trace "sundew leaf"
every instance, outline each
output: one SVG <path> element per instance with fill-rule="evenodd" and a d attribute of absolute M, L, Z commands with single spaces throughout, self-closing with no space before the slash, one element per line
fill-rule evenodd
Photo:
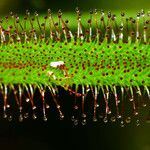
<path fill-rule="evenodd" d="M 78 108 L 76 100 L 81 98 L 81 116 L 83 122 L 86 123 L 86 113 L 84 109 L 85 105 L 85 99 L 90 92 L 93 100 L 93 121 L 97 120 L 98 112 L 97 114 L 98 98 L 99 94 L 105 105 L 102 105 L 103 109 L 103 116 L 104 122 L 107 122 L 108 117 L 111 113 L 111 105 L 115 104 L 115 118 L 121 119 L 121 126 L 123 126 L 123 108 L 125 97 L 132 102 L 132 110 L 129 115 L 138 116 L 138 101 L 143 96 L 150 98 L 149 88 L 150 86 L 150 36 L 149 38 L 150 30 L 150 12 L 145 13 L 143 10 L 133 17 L 127 16 L 123 13 L 118 16 L 110 12 L 106 13 L 97 10 L 91 11 L 88 17 L 82 16 L 79 9 L 76 9 L 76 28 L 72 29 L 70 22 L 65 20 L 61 11 L 58 12 L 57 18 L 53 16 L 49 9 L 47 15 L 42 19 L 36 11 L 34 15 L 32 15 L 27 10 L 25 17 L 20 19 L 18 16 L 11 13 L 8 20 L 1 21 L 0 28 L 1 39 L 0 40 L 0 86 L 4 101 L 4 114 L 6 114 L 9 94 L 7 94 L 12 92 L 19 109 L 20 118 L 22 118 L 22 105 L 23 97 L 27 97 L 32 107 L 33 118 L 36 118 L 35 110 L 34 97 L 37 90 L 40 94 L 40 98 L 42 102 L 43 120 L 47 121 L 46 110 L 46 94 L 48 90 L 52 94 L 53 101 L 62 120 L 64 115 L 60 108 L 60 105 L 58 101 L 59 92 L 59 88 L 62 88 L 75 97 L 74 109 L 78 112 Z M 115 102 L 109 102 L 110 96 Z M 73 119 L 75 124 L 78 122 L 77 119 Z M 142 99 L 140 103 L 144 103 Z M 119 107 L 120 102 L 122 106 Z"/>

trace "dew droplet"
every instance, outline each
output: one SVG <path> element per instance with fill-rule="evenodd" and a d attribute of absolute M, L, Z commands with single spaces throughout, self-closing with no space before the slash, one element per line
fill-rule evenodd
<path fill-rule="evenodd" d="M 83 118 L 86 118 L 86 114 L 84 112 L 82 115 Z"/>
<path fill-rule="evenodd" d="M 46 123 L 47 121 L 48 120 L 46 115 L 45 116 L 44 114 L 43 119 Z"/>
<path fill-rule="evenodd" d="M 5 113 L 4 111 L 3 118 L 5 118 L 6 120 L 7 116 L 6 111 Z"/>
<path fill-rule="evenodd" d="M 38 118 L 37 117 L 35 113 L 32 115 L 32 117 L 34 120 Z"/>
<path fill-rule="evenodd" d="M 60 120 L 63 120 L 64 119 L 64 115 L 62 113 L 60 116 Z"/>
<path fill-rule="evenodd" d="M 8 103 L 6 107 L 9 108 L 10 108 L 10 105 Z"/>
<path fill-rule="evenodd" d="M 30 100 L 29 98 L 26 98 L 26 99 L 27 104 Z"/>
<path fill-rule="evenodd" d="M 12 118 L 11 114 L 9 117 L 8 115 L 8 121 L 11 122 L 13 118 Z"/>
<path fill-rule="evenodd" d="M 110 109 L 107 113 L 107 114 L 111 114 L 111 113 Z"/>
<path fill-rule="evenodd" d="M 99 104 L 97 104 L 96 106 L 98 109 L 99 105 Z"/>
<path fill-rule="evenodd" d="M 118 114 L 117 117 L 119 119 L 121 119 L 122 116 Z"/>
<path fill-rule="evenodd" d="M 126 121 L 127 124 L 131 123 L 131 117 L 127 117 L 125 121 Z"/>
<path fill-rule="evenodd" d="M 93 117 L 93 122 L 97 122 L 98 121 L 96 117 Z"/>
<path fill-rule="evenodd" d="M 122 127 L 125 127 L 123 119 L 120 123 L 121 128 Z"/>
<path fill-rule="evenodd" d="M 19 122 L 23 122 L 23 117 L 21 113 L 19 116 Z"/>
<path fill-rule="evenodd" d="M 106 117 L 105 116 L 103 120 L 105 124 L 106 123 L 108 122 L 108 118 Z"/>
<path fill-rule="evenodd" d="M 115 122 L 116 121 L 116 117 L 114 116 L 113 116 L 110 118 L 111 122 Z"/>
<path fill-rule="evenodd" d="M 20 113 L 22 110 L 22 106 L 20 106 L 19 109 Z"/>
<path fill-rule="evenodd" d="M 76 109 L 77 111 L 78 107 L 77 104 L 76 106 L 75 104 L 74 109 Z"/>
<path fill-rule="evenodd" d="M 119 105 L 120 101 L 120 100 L 117 101 Z"/>
<path fill-rule="evenodd" d="M 133 98 L 130 98 L 129 101 L 132 102 L 133 100 Z"/>
<path fill-rule="evenodd" d="M 138 118 L 136 121 L 136 126 L 140 126 L 140 122 Z"/>
<path fill-rule="evenodd" d="M 134 113 L 135 117 L 136 116 L 139 114 L 136 110 Z"/>
<path fill-rule="evenodd" d="M 86 119 L 83 119 L 81 123 L 83 124 L 81 125 L 86 125 L 87 122 Z"/>
<path fill-rule="evenodd" d="M 46 109 L 49 109 L 50 107 L 47 103 L 46 105 Z"/>
<path fill-rule="evenodd" d="M 36 106 L 33 106 L 32 109 L 35 110 L 36 108 Z"/>
<path fill-rule="evenodd" d="M 60 105 L 57 105 L 57 109 L 61 108 L 60 107 Z"/>
<path fill-rule="evenodd" d="M 148 105 L 145 103 L 143 103 L 142 106 L 145 107 Z"/>
<path fill-rule="evenodd" d="M 29 113 L 25 113 L 24 116 L 25 120 L 26 119 L 29 117 Z"/>
<path fill-rule="evenodd" d="M 74 121 L 74 125 L 77 126 L 78 124 L 78 119 L 75 119 Z"/>
<path fill-rule="evenodd" d="M 71 119 L 71 121 L 74 121 L 75 120 L 75 116 L 72 116 Z"/>

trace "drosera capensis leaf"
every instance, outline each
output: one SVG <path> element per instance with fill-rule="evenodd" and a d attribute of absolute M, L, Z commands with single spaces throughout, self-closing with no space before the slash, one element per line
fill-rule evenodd
<path fill-rule="evenodd" d="M 0 22 L 0 33 L 1 37 L 0 52 L 0 90 L 3 97 L 3 108 L 4 118 L 12 118 L 11 114 L 7 112 L 12 108 L 9 101 L 10 92 L 13 95 L 15 102 L 18 107 L 19 117 L 19 121 L 26 119 L 28 113 L 23 104 L 25 100 L 31 104 L 32 112 L 31 112 L 33 119 L 37 119 L 36 112 L 36 105 L 37 101 L 42 101 L 43 120 L 47 122 L 47 109 L 49 108 L 48 101 L 45 95 L 50 92 L 53 100 L 53 102 L 62 120 L 64 115 L 61 109 L 59 93 L 62 88 L 74 97 L 72 121 L 77 126 L 79 119 L 84 126 L 87 121 L 87 117 L 88 108 L 86 105 L 89 93 L 91 96 L 90 100 L 93 106 L 91 111 L 93 122 L 102 119 L 105 124 L 109 121 L 113 122 L 119 120 L 122 127 L 133 117 L 138 118 L 140 105 L 146 105 L 144 99 L 150 99 L 150 92 L 149 94 L 150 82 L 150 12 L 145 12 L 142 10 L 133 17 L 127 16 L 123 11 L 117 16 L 110 11 L 106 13 L 103 11 L 91 10 L 84 26 L 82 22 L 83 17 L 78 7 L 76 10 L 76 20 L 73 20 L 77 27 L 72 30 L 69 20 L 64 19 L 60 9 L 55 20 L 49 8 L 47 16 L 44 16 L 42 23 L 37 12 L 33 15 L 26 11 L 25 17 L 20 19 L 18 15 L 11 13 Z M 35 100 L 35 94 L 38 90 L 40 97 Z M 128 105 L 132 108 L 128 112 L 124 105 Z"/>

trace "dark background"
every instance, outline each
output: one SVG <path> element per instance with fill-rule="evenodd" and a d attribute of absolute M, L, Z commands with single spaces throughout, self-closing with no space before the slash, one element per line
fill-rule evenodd
<path fill-rule="evenodd" d="M 70 121 L 73 111 L 72 107 L 73 97 L 70 97 L 66 91 L 60 89 L 59 100 L 61 103 L 62 109 L 65 115 L 64 120 L 59 121 L 59 116 L 56 108 L 52 105 L 52 101 L 51 97 L 46 96 L 46 100 L 49 102 L 51 107 L 47 113 L 48 121 L 44 122 L 42 119 L 41 104 L 41 100 L 40 96 L 38 92 L 35 93 L 35 100 L 38 111 L 37 112 L 38 116 L 37 120 L 26 119 L 22 122 L 18 122 L 18 111 L 17 107 L 12 113 L 13 115 L 13 119 L 10 123 L 7 119 L 0 118 L 0 148 L 7 150 L 13 149 L 18 150 L 42 150 L 58 150 L 62 149 L 69 150 L 78 150 L 82 149 L 89 150 L 150 150 L 150 136 L 149 132 L 150 128 L 150 124 L 145 121 L 146 118 L 149 113 L 150 105 L 145 108 L 140 108 L 141 112 L 138 118 L 140 119 L 140 126 L 136 126 L 136 120 L 137 119 L 133 118 L 130 124 L 126 125 L 124 128 L 120 127 L 120 121 L 113 123 L 112 124 L 110 120 L 106 125 L 101 119 L 98 119 L 98 122 L 93 122 L 91 117 L 92 113 L 90 106 L 92 107 L 93 99 L 91 99 L 91 95 L 88 95 L 86 102 L 88 102 L 88 106 L 86 110 L 89 119 L 85 126 L 81 125 L 80 121 L 77 127 Z M 14 97 L 9 97 L 9 101 L 15 102 Z M 25 104 L 23 104 L 23 109 L 27 108 Z M 0 112 L 2 115 L 2 107 L 0 107 Z M 113 104 L 114 100 L 110 99 Z M 146 96 L 146 100 L 148 100 Z"/>
<path fill-rule="evenodd" d="M 92 123 L 92 122 L 85 126 L 75 126 L 67 120 L 61 122 L 55 117 L 55 113 L 49 116 L 48 122 L 38 121 L 29 120 L 22 123 L 15 121 L 10 122 L 6 121 L 1 118 L 0 123 L 0 149 L 11 150 L 9 149 L 22 150 L 28 150 L 32 149 L 39 150 L 54 150 L 58 149 L 73 150 L 83 149 L 96 150 L 150 150 L 150 124 L 144 124 L 138 127 L 137 128 L 134 124 L 124 128 L 119 127 L 118 125 L 112 124 L 105 125 L 99 122 L 97 123 Z M 136 12 L 142 9 L 150 10 L 150 4 L 149 0 L 106 0 L 57 0 L 0 0 L 0 16 L 6 15 L 10 11 L 14 11 L 21 14 L 25 12 L 26 9 L 33 11 L 37 10 L 42 13 L 46 12 L 47 8 L 51 8 L 54 12 L 61 8 L 64 11 L 70 12 L 74 11 L 75 7 L 78 6 L 83 10 L 86 11 L 92 8 L 97 8 L 107 10 L 124 10 L 128 11 L 132 10 Z"/>
<path fill-rule="evenodd" d="M 38 92 L 36 92 L 35 97 L 35 102 L 38 107 L 37 115 L 38 117 L 36 121 L 30 118 L 26 119 L 22 122 L 18 122 L 18 107 L 11 112 L 13 115 L 13 119 L 10 123 L 7 119 L 2 119 L 2 100 L 0 103 L 0 111 L 1 115 L 0 120 L 0 148 L 7 150 L 13 149 L 18 150 L 42 150 L 58 150 L 62 149 L 69 150 L 78 150 L 82 149 L 89 150 L 150 150 L 150 136 L 149 132 L 150 128 L 150 124 L 146 122 L 146 118 L 149 114 L 150 107 L 149 103 L 146 108 L 140 108 L 140 113 L 139 117 L 132 118 L 131 124 L 127 124 L 124 128 L 120 127 L 120 120 L 112 124 L 110 120 L 106 125 L 102 119 L 98 119 L 98 122 L 93 122 L 92 119 L 92 110 L 91 110 L 93 102 L 92 95 L 89 94 L 86 100 L 88 104 L 86 108 L 87 115 L 89 119 L 85 126 L 81 125 L 81 121 L 76 127 L 71 120 L 71 116 L 73 113 L 72 109 L 73 105 L 73 97 L 70 97 L 66 91 L 60 89 L 59 98 L 58 100 L 61 102 L 62 109 L 65 115 L 64 120 L 59 120 L 59 116 L 57 111 L 55 107 L 51 103 L 52 99 L 48 93 L 49 97 L 46 96 L 46 101 L 49 102 L 51 107 L 47 113 L 48 121 L 46 122 L 42 121 L 41 103 L 42 101 Z M 136 118 L 140 119 L 140 126 L 136 126 Z M 9 97 L 9 101 L 14 102 L 14 97 Z M 27 111 L 25 105 L 23 102 L 23 110 Z M 114 103 L 114 99 L 110 99 L 112 105 L 113 101 Z M 144 100 L 148 101 L 147 95 Z M 100 98 L 99 101 L 103 101 Z M 80 98 L 76 101 L 80 100 Z M 128 101 L 128 99 L 125 100 Z"/>
<path fill-rule="evenodd" d="M 42 12 L 46 12 L 46 9 L 49 8 L 53 10 L 54 11 L 58 11 L 58 9 L 62 9 L 64 13 L 64 11 L 72 12 L 77 6 L 81 8 L 81 9 L 85 11 L 90 9 L 93 8 L 108 10 L 123 10 L 127 11 L 132 10 L 138 11 L 142 9 L 147 9 L 147 11 L 150 7 L 150 3 L 149 0 L 137 0 L 133 1 L 129 0 L 0 0 L 0 14 L 6 14 L 10 11 L 14 11 L 18 13 L 24 13 L 26 9 L 30 9 L 28 10 L 32 11 L 36 10 Z"/>

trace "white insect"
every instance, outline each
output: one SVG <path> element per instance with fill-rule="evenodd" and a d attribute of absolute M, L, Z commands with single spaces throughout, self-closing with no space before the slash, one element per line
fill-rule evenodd
<path fill-rule="evenodd" d="M 56 68 L 65 64 L 64 63 L 63 61 L 55 61 L 57 62 L 52 62 L 51 61 L 50 66 Z"/>
<path fill-rule="evenodd" d="M 54 61 L 56 62 L 52 62 L 51 61 L 50 66 L 55 68 L 59 67 L 64 66 L 65 62 L 64 64 L 64 61 Z M 57 78 L 54 74 L 54 72 L 50 71 L 48 71 L 48 75 L 53 77 L 54 80 L 58 79 Z M 64 70 L 64 74 L 65 76 L 65 72 Z"/>

